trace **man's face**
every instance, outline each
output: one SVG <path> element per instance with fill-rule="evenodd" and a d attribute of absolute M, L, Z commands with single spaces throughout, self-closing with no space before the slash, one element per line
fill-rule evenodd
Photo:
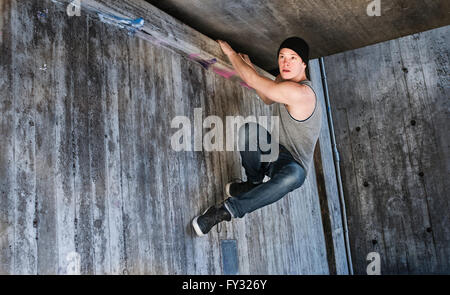
<path fill-rule="evenodd" d="M 288 48 L 282 48 L 279 53 L 278 59 L 278 63 L 280 71 L 281 77 L 285 80 L 290 80 L 302 76 L 306 68 L 306 64 L 302 60 L 300 56 L 294 51 Z"/>

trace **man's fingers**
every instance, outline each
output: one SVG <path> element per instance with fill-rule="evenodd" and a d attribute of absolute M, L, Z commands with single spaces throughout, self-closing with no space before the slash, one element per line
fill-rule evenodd
<path fill-rule="evenodd" d="M 238 54 L 244 59 L 244 60 L 249 61 L 248 55 L 241 53 Z"/>
<path fill-rule="evenodd" d="M 248 64 L 250 67 L 254 68 L 254 67 L 251 62 L 248 56 L 248 55 L 242 53 L 238 53 L 238 55 L 242 58 L 244 62 Z"/>

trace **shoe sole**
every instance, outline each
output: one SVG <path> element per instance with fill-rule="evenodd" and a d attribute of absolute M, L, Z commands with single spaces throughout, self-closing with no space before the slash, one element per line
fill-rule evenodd
<path fill-rule="evenodd" d="M 242 183 L 242 180 L 240 179 L 234 179 L 234 181 L 232 181 L 226 184 L 225 188 L 225 192 L 226 196 L 231 197 L 229 198 L 233 197 L 230 193 L 230 188 L 231 184 L 236 183 Z"/>
<path fill-rule="evenodd" d="M 200 217 L 198 216 L 194 218 L 192 222 L 192 225 L 196 234 L 200 237 L 203 236 L 207 235 L 203 233 L 200 228 L 198 224 L 197 219 Z M 205 214 L 208 209 L 206 210 L 202 213 L 202 215 Z"/>
<path fill-rule="evenodd" d="M 230 193 L 230 187 L 233 182 L 230 182 L 226 184 L 225 188 L 225 192 L 228 197 L 232 197 Z"/>

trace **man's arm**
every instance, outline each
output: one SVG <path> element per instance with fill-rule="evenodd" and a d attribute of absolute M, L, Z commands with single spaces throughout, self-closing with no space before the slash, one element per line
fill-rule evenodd
<path fill-rule="evenodd" d="M 266 105 L 270 105 L 274 103 L 275 103 L 275 102 L 266 97 L 266 96 L 259 91 L 255 90 L 257 94 L 260 98 Z"/>
<path fill-rule="evenodd" d="M 265 104 L 270 105 L 274 103 L 274 101 L 273 101 L 268 98 L 262 93 L 259 91 L 255 90 L 257 94 L 260 98 Z M 256 71 L 253 65 L 248 56 L 248 55 L 240 53 L 237 54 L 250 66 L 250 67 Z M 280 76 L 279 74 L 274 81 L 277 83 L 282 80 Z"/>
<path fill-rule="evenodd" d="M 281 103 L 288 105 L 295 105 L 299 103 L 302 97 L 310 96 L 311 94 L 308 86 L 299 84 L 291 81 L 285 81 L 278 83 L 268 78 L 261 76 L 239 56 L 236 52 L 232 51 L 227 55 L 234 68 L 239 75 L 248 85 L 254 89 L 267 105 L 271 101 Z M 263 99 L 261 95 L 265 96 Z"/>
<path fill-rule="evenodd" d="M 270 105 L 274 103 L 276 102 L 272 100 L 271 100 L 264 95 L 264 94 L 257 90 L 255 90 L 258 95 L 265 104 Z M 277 84 L 283 81 L 280 74 L 276 77 L 275 82 Z"/>

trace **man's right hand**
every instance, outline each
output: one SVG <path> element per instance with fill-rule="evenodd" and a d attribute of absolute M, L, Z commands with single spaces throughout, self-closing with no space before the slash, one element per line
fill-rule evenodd
<path fill-rule="evenodd" d="M 256 70 L 249 58 L 248 55 L 242 53 L 238 53 L 238 54 L 244 61 L 245 62 L 252 68 L 256 71 Z"/>

